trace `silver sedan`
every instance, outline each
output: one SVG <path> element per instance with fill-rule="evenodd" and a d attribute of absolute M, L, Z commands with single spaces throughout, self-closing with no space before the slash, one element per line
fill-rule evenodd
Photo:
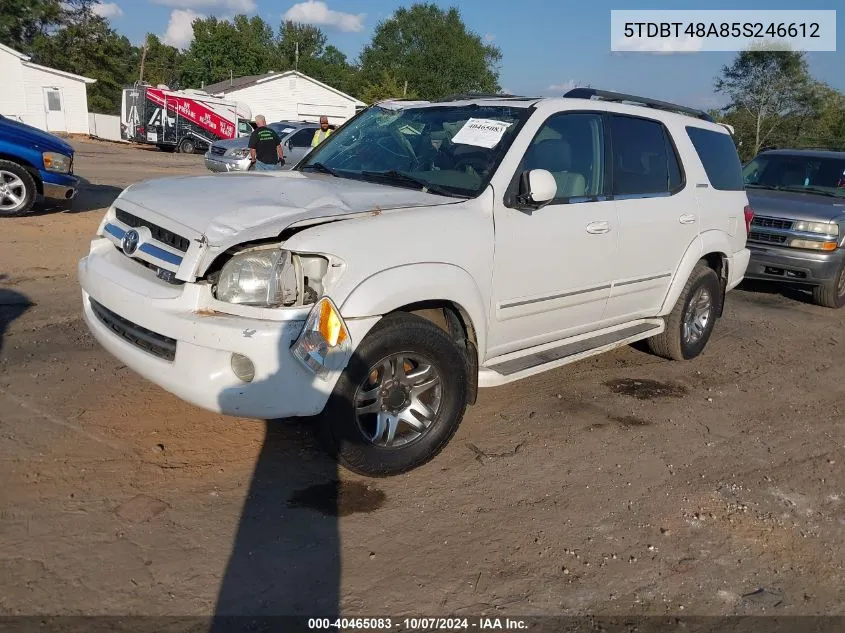
<path fill-rule="evenodd" d="M 248 146 L 249 136 L 215 142 L 204 155 L 206 168 L 213 172 L 248 171 L 251 165 Z M 290 169 L 300 161 L 310 150 L 314 131 L 318 129 L 320 125 L 313 123 L 280 121 L 271 123 L 267 126 L 278 133 L 282 141 L 285 157 L 285 162 L 281 169 L 286 170 Z"/>

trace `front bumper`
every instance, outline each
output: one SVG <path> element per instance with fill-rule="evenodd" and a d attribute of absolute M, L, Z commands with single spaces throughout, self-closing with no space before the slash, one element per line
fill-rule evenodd
<path fill-rule="evenodd" d="M 841 248 L 831 252 L 814 252 L 785 247 L 758 246 L 749 242 L 748 247 L 752 254 L 745 277 L 750 279 L 767 280 L 810 285 L 819 285 L 836 277 L 845 256 L 845 249 Z"/>
<path fill-rule="evenodd" d="M 39 174 L 42 180 L 43 192 L 44 199 L 68 200 L 74 198 L 78 190 L 79 180 L 76 176 L 69 174 L 60 174 L 43 170 Z"/>
<path fill-rule="evenodd" d="M 255 311 L 272 316 L 275 320 L 230 315 L 214 311 L 220 305 L 211 296 L 207 286 L 198 284 L 170 285 L 156 279 L 154 273 L 121 253 L 107 240 L 99 239 L 92 243 L 92 250 L 78 265 L 85 321 L 98 342 L 116 358 L 145 378 L 184 400 L 210 411 L 247 418 L 266 419 L 313 415 L 322 411 L 341 371 L 333 372 L 327 381 L 319 379 L 292 356 L 290 349 L 302 330 L 309 308 Z M 175 352 L 169 360 L 132 341 L 101 318 L 102 307 L 150 337 L 175 345 Z M 233 352 L 248 357 L 255 365 L 255 379 L 247 384 L 236 377 L 230 367 Z M 354 346 L 379 318 L 346 321 Z"/>
<path fill-rule="evenodd" d="M 214 155 L 209 152 L 204 155 L 206 168 L 213 172 L 248 171 L 251 163 L 250 158 L 237 158 L 225 156 Z"/>

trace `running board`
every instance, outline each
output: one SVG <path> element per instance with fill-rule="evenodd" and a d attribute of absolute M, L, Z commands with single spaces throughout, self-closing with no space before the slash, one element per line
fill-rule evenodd
<path fill-rule="evenodd" d="M 489 387 L 508 383 L 558 367 L 657 335 L 666 329 L 663 319 L 649 319 L 626 324 L 595 333 L 573 337 L 562 344 L 560 341 L 528 350 L 507 354 L 490 360 L 479 370 L 479 387 Z"/>

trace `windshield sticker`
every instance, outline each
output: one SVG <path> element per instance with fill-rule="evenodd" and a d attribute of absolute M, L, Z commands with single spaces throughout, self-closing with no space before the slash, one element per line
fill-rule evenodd
<path fill-rule="evenodd" d="M 511 123 L 487 119 L 470 118 L 458 132 L 451 139 L 453 143 L 471 145 L 491 149 L 497 145 Z"/>

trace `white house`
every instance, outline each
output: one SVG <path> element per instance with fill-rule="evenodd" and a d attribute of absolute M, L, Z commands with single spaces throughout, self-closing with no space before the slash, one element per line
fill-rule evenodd
<path fill-rule="evenodd" d="M 234 78 L 206 86 L 202 89 L 211 95 L 229 98 L 234 101 L 239 101 L 248 105 L 254 115 L 263 114 L 269 122 L 285 120 L 302 120 L 316 122 L 322 114 L 327 116 L 331 124 L 341 124 L 353 116 L 358 109 L 365 107 L 363 102 L 328 85 L 297 71 L 290 70 L 282 73 L 270 72 L 266 74 Z"/>
<path fill-rule="evenodd" d="M 0 44 L 0 113 L 49 132 L 89 133 L 87 97 L 87 84 L 93 84 L 97 80 L 31 63 L 30 57 L 4 45 Z"/>

